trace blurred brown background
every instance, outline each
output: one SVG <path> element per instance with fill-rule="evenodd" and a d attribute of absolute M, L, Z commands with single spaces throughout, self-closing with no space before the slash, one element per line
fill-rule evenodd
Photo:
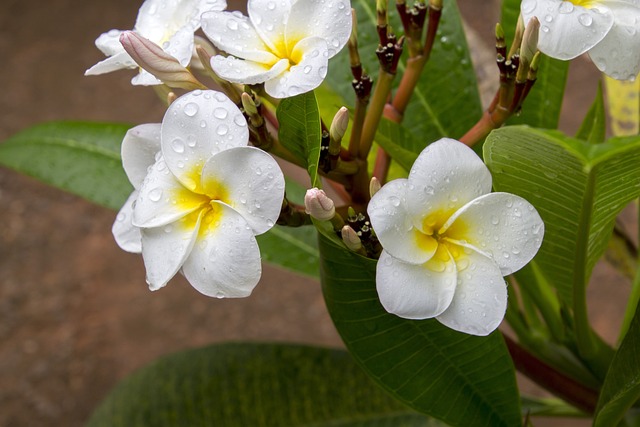
<path fill-rule="evenodd" d="M 122 252 L 113 241 L 110 229 L 116 214 L 6 169 L 0 169 L 0 426 L 80 426 L 117 380 L 161 355 L 183 349 L 227 340 L 287 341 L 332 346 L 342 346 L 326 312 L 317 282 L 265 265 L 263 279 L 250 298 L 238 300 L 216 300 L 199 295 L 181 276 L 159 292 L 149 293 L 144 281 L 144 270 L 140 257 Z M 46 2 L 3 0 L 0 4 L 0 77 L 4 89 L 0 100 L 0 141 L 31 124 L 49 120 L 74 119 L 139 123 L 160 122 L 164 110 L 151 90 L 130 86 L 131 70 L 97 77 L 83 77 L 84 70 L 104 57 L 93 45 L 96 36 L 112 28 L 131 29 L 140 3 L 129 0 L 94 2 L 82 0 L 51 0 Z M 490 88 L 495 83 L 490 40 L 497 17 L 497 1 L 464 0 L 459 2 L 468 21 L 480 38 L 474 37 L 474 55 L 481 66 L 478 72 Z M 582 83 L 598 77 L 586 59 L 573 65 L 572 95 L 565 108 L 563 128 L 573 133 L 593 98 L 596 86 Z M 594 312 L 600 331 L 619 325 L 620 311 L 615 302 Z"/>

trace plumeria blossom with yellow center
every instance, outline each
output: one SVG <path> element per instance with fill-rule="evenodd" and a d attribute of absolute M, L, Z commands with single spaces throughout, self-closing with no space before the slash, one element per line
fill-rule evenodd
<path fill-rule="evenodd" d="M 180 270 L 193 287 L 205 295 L 219 297 L 244 297 L 250 294 L 261 276 L 261 259 L 255 236 L 268 231 L 278 219 L 284 196 L 284 177 L 275 160 L 268 154 L 258 148 L 247 146 L 249 134 L 247 123 L 242 113 L 224 94 L 214 91 L 193 91 L 182 96 L 170 105 L 161 124 L 142 125 L 130 130 L 122 142 L 123 166 L 135 190 L 119 212 L 113 227 L 113 233 L 118 243 L 124 250 L 142 253 L 150 289 L 155 290 L 164 286 Z"/>
<path fill-rule="evenodd" d="M 266 92 L 275 98 L 285 98 L 313 90 L 321 84 L 327 74 L 328 60 L 338 53 L 348 41 L 352 25 L 350 0 L 249 0 L 247 4 L 248 16 L 244 16 L 238 12 L 209 12 L 202 15 L 202 28 L 212 43 L 229 55 L 216 55 L 211 60 L 211 66 L 220 77 L 231 82 L 246 84 L 264 83 Z"/>
<path fill-rule="evenodd" d="M 505 314 L 507 302 L 507 288 L 503 277 L 520 269 L 533 258 L 541 244 L 544 232 L 544 224 L 534 207 L 521 197 L 507 193 L 491 193 L 492 180 L 489 171 L 480 158 L 467 146 L 455 140 L 443 138 L 424 149 L 415 162 L 407 179 L 397 179 L 386 184 L 372 197 L 368 209 L 372 226 L 383 248 L 377 267 L 376 284 L 381 303 L 387 311 L 407 319 L 421 319 L 434 318 L 454 330 L 475 335 L 487 335 L 497 328 Z"/>
<path fill-rule="evenodd" d="M 521 13 L 526 24 L 534 16 L 541 22 L 538 49 L 549 56 L 563 60 L 569 60 L 587 52 L 598 69 L 613 78 L 623 80 L 634 80 L 640 71 L 640 0 L 523 0 L 521 4 Z"/>
<path fill-rule="evenodd" d="M 226 0 L 146 0 L 140 8 L 133 31 L 161 47 L 166 52 L 178 60 L 182 66 L 188 66 L 191 60 L 194 46 L 194 34 L 200 27 L 200 16 L 207 11 L 226 9 Z M 86 71 L 84 75 L 98 75 L 122 69 L 135 69 L 139 66 L 124 49 L 120 42 L 120 37 L 123 31 L 114 29 L 100 35 L 94 43 L 108 58 L 97 63 Z M 133 85 L 158 85 L 163 83 L 144 69 L 140 69 L 140 73 L 131 80 Z"/>

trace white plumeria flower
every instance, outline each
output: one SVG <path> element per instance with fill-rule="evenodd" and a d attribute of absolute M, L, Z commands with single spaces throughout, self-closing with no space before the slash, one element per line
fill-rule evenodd
<path fill-rule="evenodd" d="M 380 300 L 386 311 L 408 319 L 435 318 L 443 324 L 455 330 L 475 335 L 487 335 L 497 328 L 506 313 L 507 291 L 503 276 L 518 270 L 531 260 L 540 247 L 544 231 L 544 224 L 534 207 L 524 199 L 508 193 L 491 193 L 491 175 L 482 161 L 470 148 L 455 140 L 443 138 L 424 149 L 415 162 L 407 179 L 397 179 L 386 184 L 372 197 L 368 209 L 370 220 L 383 249 L 377 266 L 376 283 Z"/>
<path fill-rule="evenodd" d="M 349 0 L 248 0 L 248 18 L 237 12 L 209 12 L 202 15 L 202 28 L 211 41 L 220 49 L 228 53 L 227 57 L 219 55 L 212 58 L 211 66 L 220 77 L 231 82 L 246 84 L 264 83 L 266 92 L 276 98 L 288 97 L 313 90 L 321 84 L 327 74 L 328 60 L 341 50 L 348 41 L 351 31 L 351 8 Z"/>
<path fill-rule="evenodd" d="M 534 15 L 540 22 L 539 49 L 549 56 L 563 60 L 569 60 L 587 52 L 597 68 L 614 79 L 634 80 L 640 71 L 640 0 L 523 0 L 521 4 L 521 12 L 526 24 Z"/>
<path fill-rule="evenodd" d="M 162 288 L 180 270 L 193 287 L 205 295 L 219 297 L 243 297 L 249 295 L 259 280 L 261 273 L 260 253 L 255 236 L 272 228 L 279 215 L 284 195 L 284 177 L 275 160 L 261 149 L 247 146 L 249 133 L 246 121 L 240 110 L 223 93 L 212 91 L 195 91 L 179 97 L 168 109 L 161 124 L 141 125 L 129 131 L 122 144 L 123 166 L 135 190 L 120 211 L 113 227 L 113 233 L 118 243 L 124 250 L 142 253 L 147 273 L 147 280 L 151 290 Z"/>
<path fill-rule="evenodd" d="M 191 59 L 194 45 L 194 32 L 200 28 L 200 15 L 206 11 L 217 10 L 224 10 L 226 6 L 226 0 L 146 0 L 140 8 L 133 31 L 163 48 L 169 54 L 177 59 L 184 67 L 188 66 Z M 124 31 L 114 29 L 100 35 L 94 43 L 108 58 L 94 65 L 86 71 L 84 75 L 98 75 L 122 69 L 134 69 L 139 67 L 124 49 L 120 42 L 120 36 Z M 140 69 L 140 73 L 131 80 L 133 85 L 157 85 L 163 83 L 144 69 Z"/>

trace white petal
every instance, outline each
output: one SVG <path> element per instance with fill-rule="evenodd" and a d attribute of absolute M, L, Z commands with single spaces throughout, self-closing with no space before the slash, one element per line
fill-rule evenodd
<path fill-rule="evenodd" d="M 289 66 L 289 61 L 285 59 L 280 60 L 271 66 L 252 61 L 239 59 L 232 56 L 225 57 L 218 55 L 211 58 L 211 65 L 214 71 L 223 79 L 234 83 L 249 84 L 256 84 L 265 82 L 276 77 L 284 72 Z"/>
<path fill-rule="evenodd" d="M 407 209 L 414 220 L 414 226 L 421 230 L 423 229 L 423 222 L 426 217 L 435 214 L 442 218 L 446 218 L 468 202 L 479 196 L 491 192 L 491 176 L 489 171 L 482 161 L 474 151 L 459 141 L 447 138 L 443 138 L 427 146 L 421 153 L 412 167 L 408 179 L 409 192 L 407 196 Z"/>
<path fill-rule="evenodd" d="M 286 30 L 288 43 L 292 40 L 299 40 L 303 38 L 313 36 L 323 38 L 327 42 L 329 58 L 335 56 L 346 44 L 351 33 L 352 26 L 351 7 L 349 1 L 345 0 L 338 0 L 334 2 L 304 1 L 298 1 L 293 4 L 287 24 Z"/>
<path fill-rule="evenodd" d="M 251 228 L 238 212 L 221 203 L 214 203 L 211 211 L 203 218 L 195 246 L 183 266 L 183 273 L 192 286 L 203 294 L 220 298 L 225 297 L 245 297 L 249 295 L 260 279 L 261 267 L 259 249 Z"/>
<path fill-rule="evenodd" d="M 104 59 L 85 71 L 85 75 L 99 75 L 122 69 L 132 69 L 137 68 L 137 64 L 133 60 L 126 51 L 124 51 L 113 56 Z"/>
<path fill-rule="evenodd" d="M 202 168 L 207 160 L 214 154 L 229 148 L 247 145 L 249 134 L 246 120 L 237 106 L 222 93 L 210 90 L 204 91 L 197 90 L 188 93 L 175 100 L 169 107 L 164 117 L 161 130 L 162 152 L 167 164 L 174 175 L 190 190 L 198 190 Z"/>
<path fill-rule="evenodd" d="M 139 227 L 150 228 L 167 225 L 208 204 L 210 200 L 205 196 L 191 192 L 182 185 L 169 170 L 164 160 L 161 156 L 158 161 L 151 167 L 139 191 L 139 195 L 134 207 L 133 224 Z"/>
<path fill-rule="evenodd" d="M 468 267 L 458 272 L 456 289 L 450 306 L 441 314 L 435 318 L 446 326 L 457 331 L 473 335 L 486 336 L 498 327 L 504 316 L 507 304 L 507 291 L 506 284 L 499 269 L 492 260 L 472 251 L 468 256 Z"/>
<path fill-rule="evenodd" d="M 141 253 L 141 236 L 140 229 L 132 224 L 133 214 L 133 202 L 137 199 L 138 193 L 137 191 L 133 191 L 118 213 L 112 227 L 112 233 L 119 247 L 125 251 L 133 253 Z"/>
<path fill-rule="evenodd" d="M 279 60 L 270 50 L 256 31 L 248 17 L 229 12 L 211 12 L 205 13 L 202 17 L 202 26 L 203 30 L 209 39 L 220 49 L 231 55 L 263 64 L 271 64 Z"/>
<path fill-rule="evenodd" d="M 589 55 L 597 67 L 603 72 L 615 79 L 628 80 L 634 80 L 640 71 L 640 3 L 635 4 L 624 2 L 611 1 L 606 4 L 614 15 L 614 24 L 603 40 L 589 51 Z"/>
<path fill-rule="evenodd" d="M 160 152 L 160 124 L 142 124 L 128 130 L 122 142 L 121 149 L 121 153 L 123 166 L 129 180 L 136 189 L 140 188 L 143 181 L 147 174 L 148 168 L 155 163 L 156 157 Z"/>
<path fill-rule="evenodd" d="M 248 13 L 255 29 L 265 43 L 277 55 L 281 58 L 286 57 L 285 32 L 286 25 L 292 6 L 290 0 L 249 0 L 247 4 Z"/>
<path fill-rule="evenodd" d="M 151 86 L 163 84 L 163 82 L 147 71 L 143 69 L 140 69 L 138 74 L 133 77 L 131 81 L 132 85 Z"/>
<path fill-rule="evenodd" d="M 413 221 L 406 210 L 405 206 L 407 202 L 407 179 L 396 179 L 383 186 L 372 198 L 367 209 L 373 229 L 383 248 L 394 257 L 411 264 L 422 264 L 433 256 L 437 247 L 437 242 L 432 238 L 423 234 L 413 226 Z"/>
<path fill-rule="evenodd" d="M 134 29 L 142 35 L 157 44 L 161 45 L 170 38 L 178 31 L 183 28 L 188 28 L 192 33 L 199 27 L 199 18 L 202 11 L 198 10 L 199 0 L 184 0 L 180 1 L 170 0 L 146 0 L 140 8 Z"/>
<path fill-rule="evenodd" d="M 601 41 L 613 25 L 613 15 L 605 9 L 587 8 L 575 5 L 569 1 L 549 0 L 524 0 L 521 5 L 521 10 L 523 18 L 526 24 L 535 15 L 540 22 L 540 27 L 538 47 L 542 52 L 554 58 L 565 60 L 573 59 L 588 50 Z"/>
<path fill-rule="evenodd" d="M 162 45 L 163 50 L 164 50 L 175 58 L 185 67 L 189 65 L 194 47 L 194 33 L 192 29 L 188 28 L 182 28 L 175 33 L 169 40 Z"/>
<path fill-rule="evenodd" d="M 291 66 L 289 70 L 280 74 L 276 77 L 265 82 L 265 91 L 270 95 L 277 98 L 283 98 L 293 96 L 310 91 L 318 87 L 325 78 L 327 73 L 328 57 L 327 44 L 324 39 L 316 37 L 313 37 L 304 39 L 297 43 L 291 55 L 291 59 L 298 60 L 297 65 Z"/>
<path fill-rule="evenodd" d="M 202 173 L 202 190 L 211 197 L 220 192 L 224 192 L 224 202 L 242 215 L 256 234 L 261 234 L 272 228 L 279 216 L 284 195 L 284 176 L 275 160 L 268 154 L 261 150 L 254 147 L 237 147 L 219 153 L 211 157 L 204 166 Z"/>
<path fill-rule="evenodd" d="M 152 291 L 157 290 L 165 286 L 170 279 L 177 273 L 194 246 L 202 218 L 206 210 L 198 210 L 175 222 L 159 227 L 142 229 L 142 253 L 147 275 L 147 283 Z"/>
<path fill-rule="evenodd" d="M 544 224 L 538 213 L 532 205 L 521 197 L 507 193 L 492 193 L 480 197 L 471 202 L 454 214 L 450 221 L 451 227 L 446 231 L 447 238 L 459 241 L 465 246 L 471 247 L 492 258 L 499 267 L 503 275 L 508 275 L 520 269 L 534 257 L 541 245 L 544 233 Z"/>
<path fill-rule="evenodd" d="M 432 318 L 442 313 L 451 303 L 456 287 L 456 273 L 453 261 L 449 261 L 441 272 L 432 271 L 425 264 L 419 265 L 407 264 L 391 256 L 383 250 L 377 265 L 376 276 L 376 287 L 381 303 L 386 311 L 407 319 L 423 319 Z"/>
<path fill-rule="evenodd" d="M 96 39 L 95 43 L 96 47 L 102 51 L 106 56 L 111 56 L 115 55 L 124 51 L 119 39 L 123 31 L 114 29 L 102 34 Z"/>

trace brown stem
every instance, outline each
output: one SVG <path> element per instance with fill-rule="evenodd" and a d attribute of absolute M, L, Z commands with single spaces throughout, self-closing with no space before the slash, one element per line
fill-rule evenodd
<path fill-rule="evenodd" d="M 598 391 L 588 388 L 563 374 L 540 360 L 528 352 L 508 336 L 503 334 L 504 339 L 515 366 L 517 370 L 526 376 L 540 386 L 579 409 L 589 414 L 593 414 L 597 405 L 598 397 Z"/>

